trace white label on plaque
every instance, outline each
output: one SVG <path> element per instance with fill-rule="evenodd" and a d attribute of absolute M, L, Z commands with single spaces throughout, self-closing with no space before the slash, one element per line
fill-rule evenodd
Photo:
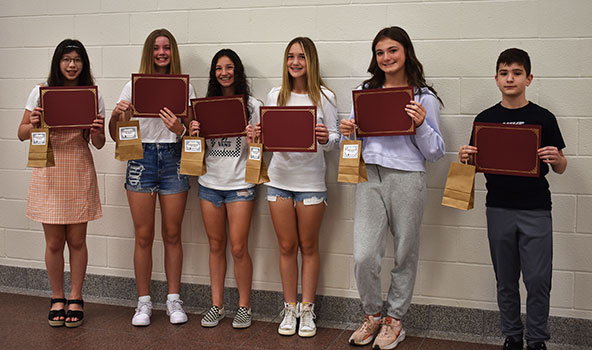
<path fill-rule="evenodd" d="M 260 147 L 252 147 L 251 145 L 249 155 L 249 159 L 253 160 L 257 160 L 257 161 L 261 159 L 261 151 Z"/>
<path fill-rule="evenodd" d="M 353 144 L 349 145 L 344 145 L 343 152 L 343 158 L 346 159 L 353 159 L 358 158 L 359 150 L 359 146 L 356 144 Z"/>
<path fill-rule="evenodd" d="M 31 136 L 32 144 L 33 145 L 37 146 L 37 145 L 41 146 L 46 145 L 46 133 L 44 132 L 32 132 Z"/>
<path fill-rule="evenodd" d="M 120 127 L 119 130 L 119 138 L 121 141 L 138 139 L 138 135 L 137 128 L 136 126 L 128 126 L 126 127 Z"/>
<path fill-rule="evenodd" d="M 185 141 L 185 146 L 184 144 L 185 150 L 185 152 L 201 152 L 202 150 L 202 144 L 201 140 L 193 139 L 188 139 L 186 140 Z"/>

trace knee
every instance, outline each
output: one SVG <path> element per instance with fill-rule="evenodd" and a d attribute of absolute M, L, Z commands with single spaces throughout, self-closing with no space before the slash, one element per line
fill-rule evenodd
<path fill-rule="evenodd" d="M 380 267 L 380 262 L 378 258 L 379 254 L 378 253 L 372 254 L 369 252 L 364 251 L 362 252 L 357 252 L 355 250 L 353 255 L 354 261 L 354 268 L 358 270 L 372 270 L 376 269 Z"/>
<path fill-rule="evenodd" d="M 181 236 L 180 232 L 173 231 L 163 230 L 162 236 L 163 242 L 164 244 L 169 246 L 173 245 L 177 245 L 181 244 Z"/>
<path fill-rule="evenodd" d="M 311 256 L 318 255 L 318 242 L 314 241 L 310 241 L 312 242 L 301 242 L 300 245 L 301 254 L 304 256 Z"/>
<path fill-rule="evenodd" d="M 279 245 L 280 254 L 283 256 L 293 256 L 297 255 L 298 249 L 298 243 L 295 241 L 291 241 L 287 242 L 280 242 Z"/>
<path fill-rule="evenodd" d="M 47 250 L 53 254 L 62 254 L 64 249 L 65 241 L 65 240 L 60 239 L 56 239 L 54 240 L 47 240 L 46 242 L 46 246 Z"/>
<path fill-rule="evenodd" d="M 86 245 L 86 242 L 85 237 L 78 237 L 76 238 L 71 238 L 67 240 L 69 250 L 72 251 L 76 251 L 80 250 L 85 249 Z"/>
<path fill-rule="evenodd" d="M 246 256 L 248 255 L 248 251 L 247 246 L 246 244 L 233 244 L 231 247 L 231 251 L 232 255 L 235 260 L 242 260 Z"/>
<path fill-rule="evenodd" d="M 551 273 L 539 273 L 526 276 L 523 277 L 525 286 L 527 290 L 527 292 L 531 292 L 550 291 L 551 285 Z"/>
<path fill-rule="evenodd" d="M 209 237 L 209 247 L 210 253 L 216 255 L 225 254 L 226 248 L 226 241 L 225 237 Z"/>
<path fill-rule="evenodd" d="M 140 232 L 136 231 L 135 243 L 137 248 L 139 248 L 143 250 L 151 249 L 153 244 L 153 240 L 154 238 L 152 233 L 146 232 Z"/>

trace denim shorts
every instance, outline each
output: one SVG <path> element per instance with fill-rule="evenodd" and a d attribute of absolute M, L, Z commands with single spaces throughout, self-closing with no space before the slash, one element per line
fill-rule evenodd
<path fill-rule="evenodd" d="M 240 201 L 251 201 L 255 200 L 256 192 L 254 187 L 236 190 L 218 190 L 209 188 L 200 184 L 199 186 L 198 195 L 199 198 L 213 203 L 216 207 L 220 207 L 224 203 L 228 203 Z"/>
<path fill-rule="evenodd" d="M 297 201 L 298 202 L 303 202 L 304 205 L 316 205 L 324 202 L 327 206 L 327 192 L 301 192 L 285 190 L 281 189 L 271 186 L 267 186 L 267 200 L 271 202 L 277 201 L 277 197 L 279 197 L 293 200 L 295 205 Z"/>
<path fill-rule="evenodd" d="M 129 160 L 127 166 L 125 188 L 130 191 L 137 192 L 141 192 L 158 193 L 162 195 L 173 194 L 184 192 L 189 189 L 189 176 L 180 174 L 181 143 L 143 143 L 144 158 L 137 160 Z"/>

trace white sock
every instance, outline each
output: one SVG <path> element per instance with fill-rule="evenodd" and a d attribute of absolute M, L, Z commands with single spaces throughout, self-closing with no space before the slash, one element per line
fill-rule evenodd
<path fill-rule="evenodd" d="M 169 301 L 180 300 L 180 294 L 176 293 L 178 294 L 168 294 L 167 296 L 167 300 Z"/>
<path fill-rule="evenodd" d="M 150 302 L 151 300 L 151 299 L 150 295 L 144 295 L 146 296 L 141 296 L 137 299 L 141 302 Z"/>

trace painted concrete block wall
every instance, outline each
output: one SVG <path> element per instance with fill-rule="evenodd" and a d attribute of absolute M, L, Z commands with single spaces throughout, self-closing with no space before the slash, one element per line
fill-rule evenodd
<path fill-rule="evenodd" d="M 143 40 L 151 30 L 163 26 L 173 31 L 179 43 L 184 72 L 189 73 L 199 96 L 204 96 L 211 57 L 219 48 L 233 47 L 243 59 L 256 97 L 264 101 L 268 90 L 281 82 L 282 53 L 287 42 L 297 35 L 307 35 L 316 42 L 320 55 L 322 75 L 336 93 L 340 118 L 347 117 L 351 109 L 351 90 L 367 77 L 371 40 L 380 28 L 399 24 L 409 32 L 428 78 L 445 102 L 440 122 L 447 149 L 445 158 L 428 166 L 428 200 L 422 225 L 420 262 L 414 302 L 488 309 L 495 309 L 495 283 L 487 245 L 484 208 L 485 190 L 483 175 L 478 175 L 475 209 L 465 212 L 443 207 L 440 203 L 449 163 L 455 160 L 457 147 L 467 142 L 475 114 L 500 100 L 493 78 L 496 56 L 505 48 L 518 46 L 532 54 L 534 80 L 527 97 L 556 113 L 567 145 L 568 169 L 564 175 L 549 174 L 554 204 L 554 274 L 552 300 L 552 315 L 592 319 L 592 257 L 592 111 L 592 24 L 589 20 L 592 2 L 585 0 L 483 0 L 475 1 L 297 0 L 208 0 L 200 1 L 154 0 L 100 1 L 24 0 L 0 2 L 0 247 L 0 264 L 43 268 L 44 239 L 41 225 L 24 218 L 30 170 L 25 167 L 28 145 L 17 140 L 16 132 L 28 94 L 35 84 L 45 81 L 54 47 L 65 37 L 79 38 L 88 49 L 94 74 L 105 100 L 108 116 L 130 74 L 138 69 Z M 123 185 L 125 164 L 114 159 L 114 144 L 110 140 L 102 151 L 94 151 L 104 217 L 88 225 L 89 273 L 132 277 L 133 229 Z M 337 152 L 327 154 L 329 199 L 320 240 L 322 266 L 318 294 L 357 298 L 352 266 L 352 238 L 355 186 L 336 183 Z M 264 189 L 260 189 L 249 240 L 253 260 L 255 289 L 281 290 L 277 244 L 268 209 L 263 197 Z M 193 179 L 183 226 L 184 259 L 183 282 L 209 283 L 207 261 L 208 247 L 196 195 L 196 183 Z M 164 279 L 162 243 L 158 236 L 154 248 L 154 279 Z M 383 266 L 384 289 L 388 287 L 388 273 L 393 263 L 391 238 Z M 235 286 L 230 262 L 226 285 Z"/>

